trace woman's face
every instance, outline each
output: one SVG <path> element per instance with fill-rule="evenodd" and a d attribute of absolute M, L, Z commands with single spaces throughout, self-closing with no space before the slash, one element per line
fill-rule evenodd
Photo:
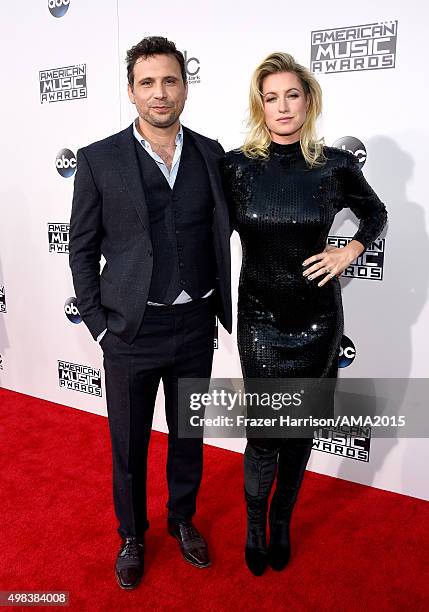
<path fill-rule="evenodd" d="M 299 140 L 302 126 L 306 118 L 309 100 L 306 97 L 300 81 L 296 74 L 291 72 L 280 72 L 266 76 L 262 83 L 262 89 L 265 118 L 265 122 L 270 133 L 273 141 L 282 144 L 290 144 Z"/>

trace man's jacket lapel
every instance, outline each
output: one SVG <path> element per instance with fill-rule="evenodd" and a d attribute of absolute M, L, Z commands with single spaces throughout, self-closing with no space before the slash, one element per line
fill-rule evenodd
<path fill-rule="evenodd" d="M 136 154 L 133 131 L 132 125 L 120 133 L 114 146 L 114 152 L 122 179 L 130 197 L 133 202 L 143 226 L 143 230 L 149 230 L 149 217 L 147 205 Z"/>

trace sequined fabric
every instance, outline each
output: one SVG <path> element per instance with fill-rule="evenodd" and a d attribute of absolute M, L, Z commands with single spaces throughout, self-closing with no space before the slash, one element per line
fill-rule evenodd
<path fill-rule="evenodd" d="M 317 284 L 321 278 L 312 281 L 302 276 L 304 259 L 325 249 L 328 234 L 336 213 L 348 206 L 361 221 L 354 237 L 366 247 L 380 234 L 387 220 L 386 209 L 365 179 L 353 154 L 334 148 L 325 147 L 326 163 L 323 167 L 308 169 L 298 142 L 290 145 L 271 144 L 269 160 L 251 159 L 236 151 L 228 152 L 221 164 L 226 194 L 229 204 L 232 227 L 238 231 L 241 240 L 243 256 L 239 287 L 238 310 L 238 345 L 244 378 L 279 377 L 336 377 L 340 344 L 343 332 L 343 312 L 339 279 L 335 277 L 320 288 Z"/>

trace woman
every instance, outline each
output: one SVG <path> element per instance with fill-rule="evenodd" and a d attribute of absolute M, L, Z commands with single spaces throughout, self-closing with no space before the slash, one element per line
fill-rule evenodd
<path fill-rule="evenodd" d="M 223 162 L 223 174 L 233 227 L 240 235 L 243 253 L 238 305 L 238 344 L 244 379 L 271 377 L 291 378 L 336 379 L 339 350 L 343 331 L 343 314 L 339 276 L 383 230 L 387 217 L 385 207 L 366 181 L 353 154 L 342 150 L 326 147 L 315 137 L 315 122 L 321 111 L 321 89 L 313 75 L 286 53 L 272 53 L 256 68 L 251 81 L 249 131 L 241 150 L 228 152 Z M 290 555 L 289 524 L 312 447 L 312 438 L 256 439 L 248 436 L 244 465 L 247 518 L 246 562 L 252 574 L 261 575 L 269 564 L 277 571 L 287 566 Z M 348 245 L 342 248 L 326 247 L 327 237 L 336 213 L 348 206 L 360 220 L 358 231 Z M 269 495 L 277 472 L 277 481 L 269 512 L 270 541 L 267 549 L 266 528 Z"/>

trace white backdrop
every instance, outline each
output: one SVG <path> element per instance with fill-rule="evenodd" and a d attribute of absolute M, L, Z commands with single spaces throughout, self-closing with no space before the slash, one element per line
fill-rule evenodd
<path fill-rule="evenodd" d="M 3 145 L 1 149 L 0 292 L 0 385 L 11 389 L 98 414 L 106 415 L 101 349 L 92 340 L 83 323 L 73 323 L 65 314 L 64 305 L 74 294 L 66 251 L 68 237 L 51 233 L 52 248 L 49 244 L 48 224 L 68 224 L 73 186 L 73 168 L 56 168 L 56 157 L 62 149 L 70 149 L 72 162 L 78 148 L 126 127 L 136 115 L 126 96 L 125 50 L 147 35 L 161 34 L 175 41 L 188 60 L 189 96 L 182 123 L 199 132 L 218 139 L 227 151 L 243 142 L 249 80 L 255 65 L 271 51 L 290 51 L 298 61 L 309 66 L 313 31 L 397 22 L 396 50 L 391 36 L 384 37 L 379 46 L 380 55 L 389 47 L 395 49 L 395 67 L 317 74 L 324 93 L 324 113 L 318 129 L 329 146 L 344 137 L 356 137 L 366 149 L 365 175 L 389 210 L 389 226 L 378 246 L 384 248 L 382 280 L 342 277 L 346 342 L 340 377 L 418 378 L 428 376 L 428 240 L 424 214 L 428 207 L 425 187 L 428 131 L 424 113 L 428 96 L 428 80 L 422 55 L 429 12 L 418 0 L 408 2 L 363 0 L 354 6 L 337 0 L 322 4 L 313 0 L 289 8 L 266 6 L 254 0 L 176 3 L 170 0 L 157 6 L 138 0 L 54 0 L 59 6 L 49 9 L 49 0 L 27 0 L 9 4 L 2 11 L 0 46 L 4 83 L 1 99 Z M 425 439 L 372 439 L 366 461 L 315 449 L 308 465 L 311 470 L 426 499 L 429 498 L 425 475 L 429 452 Z M 39 72 L 86 64 L 86 97 L 41 103 Z M 102 378 L 90 390 L 97 395 L 59 386 L 58 361 L 92 367 Z M 215 351 L 213 377 L 241 377 L 234 330 L 232 337 L 219 327 L 219 349 Z M 352 213 L 342 211 L 331 230 L 332 237 L 351 237 L 356 226 Z M 233 271 L 233 301 L 235 305 L 240 261 L 239 237 L 232 236 Z M 208 443 L 242 452 L 244 440 L 210 439 Z M 161 389 L 154 422 L 155 429 L 166 431 Z M 352 273 L 368 274 L 368 262 Z M 60 85 L 53 73 L 49 87 Z M 60 87 L 68 91 L 70 81 L 64 80 Z M 81 77 L 74 84 L 83 92 Z M 380 255 L 374 254 L 371 261 L 381 262 Z"/>

